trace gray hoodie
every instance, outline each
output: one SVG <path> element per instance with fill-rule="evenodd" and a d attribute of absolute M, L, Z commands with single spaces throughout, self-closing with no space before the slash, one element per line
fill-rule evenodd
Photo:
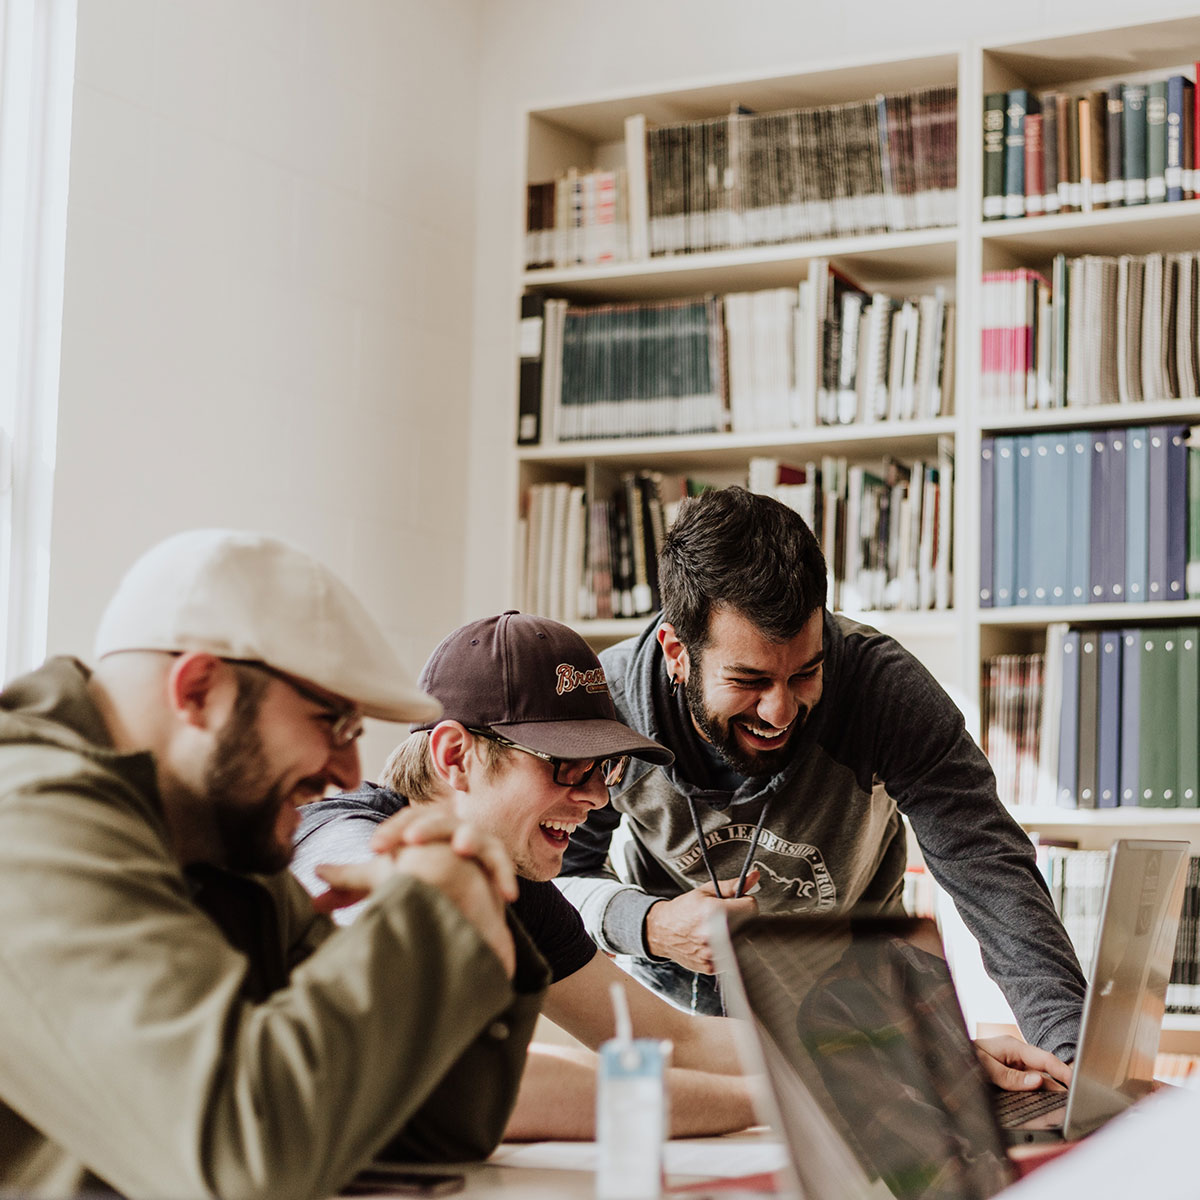
<path fill-rule="evenodd" d="M 1003 991 L 1027 1039 L 1068 1059 L 1074 1056 L 1085 984 L 1075 953 L 1056 914 L 1027 836 L 999 802 L 993 771 L 968 733 L 960 711 L 922 665 L 892 638 L 828 612 L 824 622 L 824 691 L 798 735 L 784 767 L 770 779 L 750 778 L 730 793 L 691 721 L 682 692 L 672 698 L 654 619 L 641 635 L 606 650 L 600 655 L 619 716 L 637 730 L 668 745 L 677 757 L 670 768 L 639 763 L 571 839 L 559 883 L 595 939 L 608 951 L 649 959 L 644 939 L 645 912 L 657 899 L 673 897 L 708 880 L 687 798 L 691 796 L 703 830 L 706 854 L 720 879 L 738 876 L 765 804 L 769 807 L 752 864 L 760 870 L 759 911 L 826 912 L 861 906 L 898 910 L 907 856 L 903 815 L 909 819 L 929 870 L 951 897 L 982 950 L 984 966 Z M 628 835 L 621 881 L 608 863 L 610 841 L 623 816 Z"/>

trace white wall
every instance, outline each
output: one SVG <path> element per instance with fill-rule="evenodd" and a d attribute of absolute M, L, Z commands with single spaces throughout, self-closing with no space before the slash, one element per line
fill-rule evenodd
<path fill-rule="evenodd" d="M 473 616 L 509 601 L 507 547 L 494 533 L 499 505 L 513 505 L 516 479 L 510 456 L 495 450 L 513 443 L 515 420 L 512 380 L 516 350 L 517 241 L 524 217 L 519 109 L 583 100 L 610 94 L 666 91 L 676 82 L 790 72 L 812 63 L 854 61 L 954 47 L 972 39 L 1010 41 L 1090 27 L 1114 26 L 1195 12 L 1195 5 L 1148 0 L 1132 8 L 1126 0 L 1012 0 L 1000 5 L 969 4 L 958 0 L 865 0 L 841 5 L 794 0 L 634 0 L 505 0 L 485 5 L 480 76 L 479 205 L 474 382 L 472 390 L 471 485 L 466 603 Z"/>
<path fill-rule="evenodd" d="M 50 651 L 88 655 L 99 611 L 125 565 L 148 544 L 179 528 L 216 524 L 265 529 L 301 544 L 340 571 L 385 626 L 413 671 L 462 609 L 466 493 L 457 431 L 467 423 L 476 169 L 479 0 L 80 0 L 49 624 Z M 375 729 L 364 758 L 372 769 L 392 743 L 395 729 Z"/>

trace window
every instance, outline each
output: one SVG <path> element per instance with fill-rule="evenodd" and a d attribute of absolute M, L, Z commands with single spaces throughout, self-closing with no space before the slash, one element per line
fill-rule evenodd
<path fill-rule="evenodd" d="M 7 679 L 37 664 L 45 654 L 50 535 L 62 315 L 68 167 L 75 50 L 76 0 L 0 0 L 0 614 L 6 634 L 0 644 L 0 678 Z"/>

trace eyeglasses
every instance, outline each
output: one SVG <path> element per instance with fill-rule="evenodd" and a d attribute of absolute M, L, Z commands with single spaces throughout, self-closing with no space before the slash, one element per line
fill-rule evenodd
<path fill-rule="evenodd" d="M 229 660 L 233 665 L 260 672 L 280 681 L 307 701 L 319 708 L 328 722 L 329 738 L 332 748 L 338 750 L 348 747 L 364 733 L 364 717 L 356 705 L 339 703 L 328 696 L 318 692 L 293 676 L 259 661 Z"/>
<path fill-rule="evenodd" d="M 580 787 L 589 782 L 599 766 L 602 779 L 606 786 L 615 786 L 621 782 L 630 760 L 630 755 L 613 756 L 601 760 L 560 758 L 523 746 L 487 729 L 468 727 L 470 733 L 510 749 L 514 749 L 552 764 L 554 782 L 561 787 Z"/>

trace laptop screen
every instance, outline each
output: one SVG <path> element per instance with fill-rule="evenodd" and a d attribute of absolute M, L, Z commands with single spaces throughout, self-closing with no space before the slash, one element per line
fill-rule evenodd
<path fill-rule="evenodd" d="M 918 918 L 760 916 L 736 926 L 723 952 L 732 955 L 740 985 L 727 973 L 727 989 L 738 1015 L 751 1017 L 778 1112 L 778 1123 L 806 1193 L 824 1198 L 897 1197 L 989 1198 L 1011 1180 L 1011 1171 L 992 1111 L 986 1079 L 972 1048 L 934 923 Z"/>

